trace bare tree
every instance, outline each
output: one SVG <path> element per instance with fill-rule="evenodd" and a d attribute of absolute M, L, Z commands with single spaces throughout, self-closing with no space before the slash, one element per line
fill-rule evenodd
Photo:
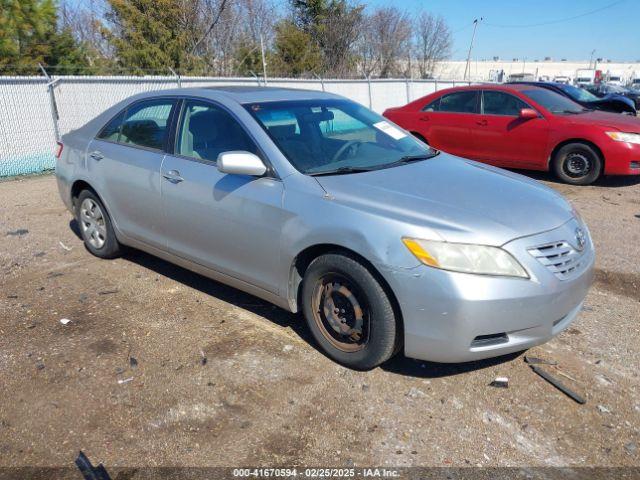
<path fill-rule="evenodd" d="M 417 60 L 419 73 L 422 78 L 428 78 L 433 76 L 434 69 L 437 63 L 449 57 L 451 53 L 452 38 L 450 30 L 445 21 L 441 16 L 436 16 L 427 12 L 422 12 L 415 20 L 414 24 L 415 40 L 415 53 Z"/>
<path fill-rule="evenodd" d="M 389 77 L 398 75 L 402 73 L 402 69 L 400 65 L 400 60 L 410 48 L 412 26 L 408 14 L 392 6 L 378 9 L 368 16 L 363 23 L 362 34 L 359 41 L 360 68 L 367 77 L 377 73 L 380 77 Z"/>
<path fill-rule="evenodd" d="M 354 6 L 347 2 L 335 2 L 328 10 L 316 33 L 318 43 L 323 53 L 324 73 L 335 76 L 347 76 L 352 72 L 355 61 L 353 46 L 357 39 L 363 22 L 363 6 Z"/>

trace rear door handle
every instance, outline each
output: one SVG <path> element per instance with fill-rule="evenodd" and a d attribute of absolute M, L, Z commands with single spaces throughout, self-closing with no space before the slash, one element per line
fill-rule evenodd
<path fill-rule="evenodd" d="M 481 126 L 486 126 L 488 124 L 487 120 L 478 120 L 476 123 Z"/>
<path fill-rule="evenodd" d="M 180 173 L 176 170 L 172 170 L 162 174 L 163 177 L 170 182 L 176 184 L 181 182 L 184 180 L 180 175 Z"/>
<path fill-rule="evenodd" d="M 102 160 L 104 157 L 101 153 L 100 151 L 94 151 L 90 153 L 89 156 L 95 160 L 98 161 Z"/>

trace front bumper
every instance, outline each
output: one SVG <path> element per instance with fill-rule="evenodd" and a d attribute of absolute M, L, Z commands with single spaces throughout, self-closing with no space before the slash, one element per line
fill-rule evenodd
<path fill-rule="evenodd" d="M 608 175 L 640 175 L 640 145 L 610 140 L 603 148 L 603 153 L 605 158 L 604 173 Z"/>
<path fill-rule="evenodd" d="M 503 246 L 518 259 L 529 273 L 530 279 L 496 277 L 449 272 L 421 265 L 413 269 L 388 271 L 385 277 L 396 295 L 403 315 L 405 356 L 418 359 L 447 363 L 471 361 L 524 350 L 547 341 L 569 326 L 578 314 L 592 281 L 595 256 L 592 243 L 589 236 L 580 257 L 579 267 L 570 274 L 569 278 L 562 280 L 528 252 L 531 247 L 561 241 L 575 244 L 575 230 L 580 225 L 575 219 L 551 231 L 515 240 Z"/>

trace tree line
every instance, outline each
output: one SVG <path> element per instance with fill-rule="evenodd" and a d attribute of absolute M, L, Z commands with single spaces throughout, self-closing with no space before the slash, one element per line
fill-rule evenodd
<path fill-rule="evenodd" d="M 46 0 L 0 0 L 0 75 L 33 73 L 38 62 L 56 74 L 168 74 L 171 70 L 183 75 L 245 76 L 265 74 L 278 77 L 393 77 L 415 75 L 425 78 L 432 76 L 436 64 L 450 56 L 452 43 L 450 30 L 445 20 L 426 11 L 408 13 L 393 5 L 371 9 L 355 0 L 287 0 L 284 8 L 273 0 L 91 0 L 87 2 Z"/>

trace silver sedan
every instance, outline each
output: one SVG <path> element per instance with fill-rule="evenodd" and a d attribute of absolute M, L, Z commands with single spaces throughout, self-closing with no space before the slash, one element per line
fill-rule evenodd
<path fill-rule="evenodd" d="M 594 250 L 587 227 L 569 203 L 552 190 L 523 176 L 438 152 L 375 113 L 340 96 L 320 92 L 274 88 L 224 87 L 212 89 L 179 89 L 136 95 L 114 106 L 79 129 L 64 136 L 59 147 L 56 171 L 61 197 L 77 220 L 88 251 L 97 256 L 110 259 L 120 254 L 123 245 L 137 248 L 262 298 L 292 312 L 301 311 L 317 343 L 332 359 L 356 369 L 374 368 L 401 350 L 409 357 L 440 362 L 469 361 L 523 350 L 551 339 L 575 320 L 593 278 Z"/>

